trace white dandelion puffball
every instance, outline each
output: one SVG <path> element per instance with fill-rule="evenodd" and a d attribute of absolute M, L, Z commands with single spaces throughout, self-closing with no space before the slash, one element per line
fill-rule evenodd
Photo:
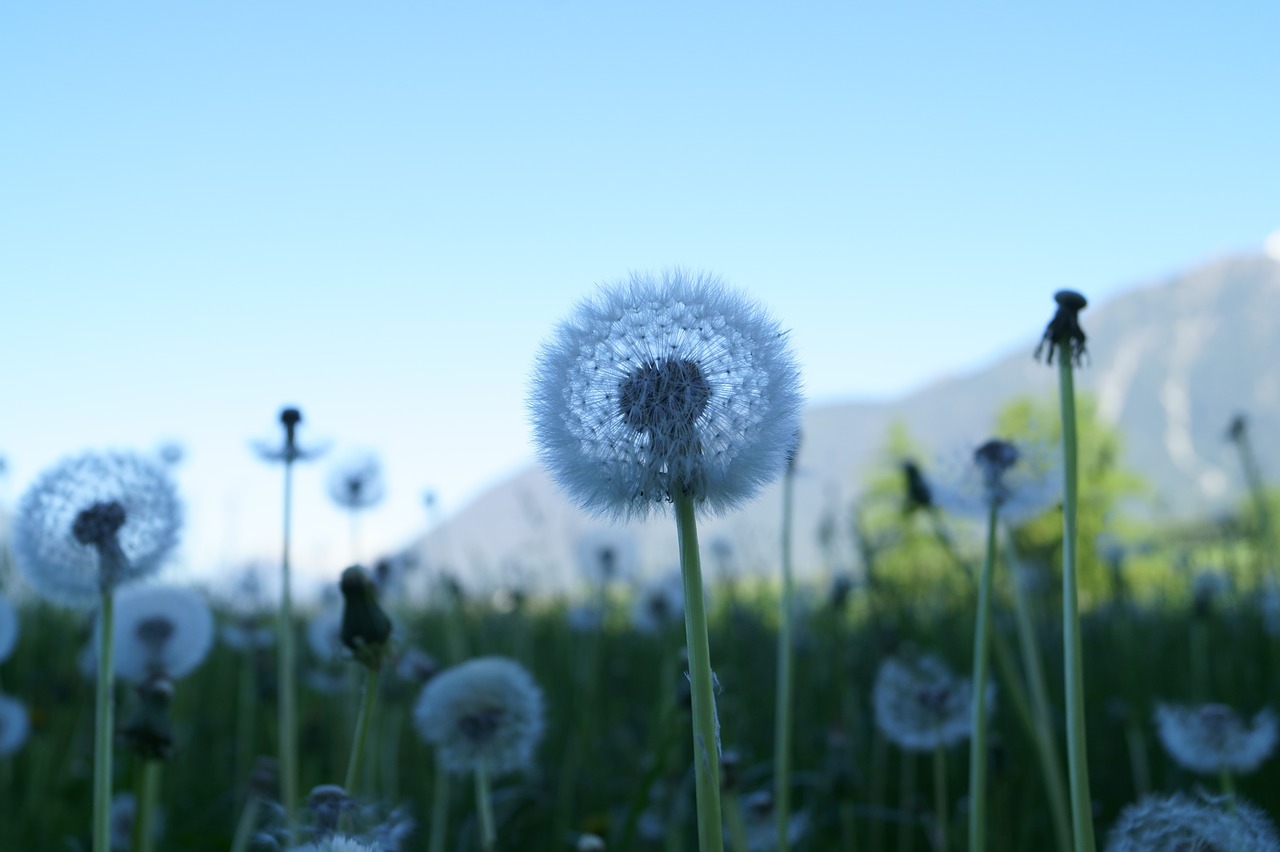
<path fill-rule="evenodd" d="M 299 847 L 291 847 L 292 852 L 381 852 L 381 847 L 365 843 L 350 837 L 339 835 L 332 835 L 314 843 Z"/>
<path fill-rule="evenodd" d="M 103 589 L 154 574 L 176 548 L 182 515 L 176 492 L 164 468 L 150 457 L 128 453 L 91 453 L 68 459 L 44 472 L 22 497 L 13 523 L 12 546 L 16 565 L 37 593 L 52 602 L 70 606 L 90 606 L 98 601 Z"/>
<path fill-rule="evenodd" d="M 991 439 L 976 446 L 961 459 L 946 459 L 938 465 L 939 475 L 929 483 L 935 504 L 950 512 L 985 520 L 993 504 L 998 508 L 1001 519 L 1014 524 L 1029 520 L 1046 511 L 1061 499 L 1062 481 L 1059 462 L 1052 448 L 1042 444 Z"/>
<path fill-rule="evenodd" d="M 4 595 L 0 594 L 0 662 L 7 660 L 12 654 L 16 645 L 19 632 L 19 621 L 16 609 Z"/>
<path fill-rule="evenodd" d="M 464 662 L 443 671 L 426 684 L 415 707 L 414 716 L 418 731 L 425 740 L 435 746 L 442 765 L 453 773 L 468 773 L 482 764 L 490 773 L 497 774 L 528 767 L 543 730 L 543 699 L 541 691 L 528 672 L 515 661 L 500 657 L 484 657 Z"/>
<path fill-rule="evenodd" d="M 690 496 L 701 511 L 721 513 L 748 499 L 783 472 L 799 429 L 800 375 L 785 333 L 760 307 L 713 276 L 668 270 L 659 276 L 636 274 L 584 301 L 543 346 L 532 379 L 529 404 L 539 456 L 568 496 L 584 510 L 620 518 L 642 518 L 680 493 Z"/>
<path fill-rule="evenodd" d="M 1248 723 L 1233 708 L 1220 704 L 1208 704 L 1193 706 L 1159 704 L 1155 712 L 1155 720 L 1162 745 L 1174 760 L 1187 769 L 1204 774 L 1217 774 L 1225 769 L 1237 773 L 1252 773 L 1270 756 L 1276 744 L 1277 736 L 1277 718 L 1271 710 L 1263 709 Z"/>
<path fill-rule="evenodd" d="M 1280 852 L 1280 839 L 1266 815 L 1254 805 L 1237 797 L 1224 804 L 1198 800 L 1179 793 L 1167 797 L 1152 795 L 1125 807 L 1107 837 L 1106 852 L 1150 852 L 1154 850 L 1231 850 L 1235 852 Z"/>
<path fill-rule="evenodd" d="M 873 704 L 876 724 L 890 741 L 908 751 L 933 751 L 937 746 L 948 747 L 963 741 L 970 735 L 973 712 L 973 694 L 971 681 L 957 677 L 940 659 L 931 654 L 914 659 L 889 658 L 881 665 L 873 687 Z M 987 707 L 990 713 L 994 692 L 989 684 Z"/>
<path fill-rule="evenodd" d="M 116 676 L 128 683 L 141 684 L 154 677 L 180 679 L 195 669 L 206 657 L 213 644 L 215 624 L 210 607 L 200 594 L 188 588 L 160 586 L 125 587 L 116 597 L 113 631 Z"/>
<path fill-rule="evenodd" d="M 0 758 L 8 756 L 19 750 L 25 743 L 30 732 L 29 717 L 24 705 L 16 699 L 0 694 Z"/>

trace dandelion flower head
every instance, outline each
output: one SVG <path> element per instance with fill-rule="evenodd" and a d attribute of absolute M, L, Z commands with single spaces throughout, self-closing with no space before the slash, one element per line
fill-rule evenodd
<path fill-rule="evenodd" d="M 314 843 L 299 847 L 293 847 L 294 852 L 381 852 L 381 847 L 369 844 L 347 836 L 339 835 L 332 835 Z"/>
<path fill-rule="evenodd" d="M 1161 704 L 1156 709 L 1155 718 L 1160 739 L 1165 749 L 1175 761 L 1187 769 L 1204 774 L 1217 774 L 1225 769 L 1238 773 L 1250 773 L 1257 769 L 1275 748 L 1277 736 L 1277 718 L 1271 710 L 1265 708 L 1247 722 L 1232 708 L 1221 704 L 1207 704 L 1192 706 Z"/>
<path fill-rule="evenodd" d="M 117 596 L 113 629 L 117 677 L 131 683 L 140 684 L 154 677 L 180 679 L 196 668 L 206 657 L 214 641 L 215 625 L 210 607 L 199 593 L 187 588 L 163 586 L 142 586 L 123 589 Z"/>
<path fill-rule="evenodd" d="M 933 751 L 937 746 L 948 747 L 963 741 L 969 736 L 973 711 L 973 696 L 971 680 L 956 677 L 942 660 L 931 654 L 912 659 L 893 657 L 888 659 L 881 665 L 873 687 L 873 703 L 876 724 L 890 741 L 904 749 L 912 751 Z M 994 694 L 989 686 L 988 699 Z"/>
<path fill-rule="evenodd" d="M 1048 509 L 1061 495 L 1061 484 L 1056 457 L 1049 447 L 1027 442 L 990 439 L 978 445 L 965 460 L 942 465 L 942 471 L 934 486 L 934 499 L 942 508 L 956 513 L 985 519 L 994 505 L 1004 520 L 1015 523 L 1027 520 Z"/>
<path fill-rule="evenodd" d="M 4 595 L 0 593 L 0 662 L 7 660 L 11 655 L 16 645 L 19 632 L 19 621 L 16 609 Z"/>
<path fill-rule="evenodd" d="M 102 590 L 154 574 L 176 547 L 182 515 L 176 492 L 164 469 L 150 457 L 129 453 L 91 453 L 67 459 L 42 474 L 21 499 L 13 524 L 12 545 L 16 565 L 36 592 L 52 602 L 72 606 L 90 606 L 98 600 Z"/>
<path fill-rule="evenodd" d="M 328 483 L 328 492 L 331 498 L 339 507 L 353 511 L 372 507 L 382 501 L 386 492 L 382 465 L 376 456 L 368 452 L 357 452 L 343 459 L 332 469 Z"/>
<path fill-rule="evenodd" d="M 19 750 L 26 741 L 30 731 L 29 718 L 25 706 L 16 699 L 0 694 L 0 758 L 10 755 Z"/>
<path fill-rule="evenodd" d="M 469 773 L 482 764 L 491 773 L 498 774 L 523 768 L 530 764 L 543 730 L 543 699 L 541 691 L 528 672 L 515 661 L 500 657 L 485 657 L 464 662 L 443 671 L 426 684 L 415 707 L 414 716 L 418 731 L 425 740 L 435 746 L 443 767 L 454 773 Z"/>
<path fill-rule="evenodd" d="M 1125 808 L 1107 836 L 1106 852 L 1147 852 L 1154 850 L 1229 850 L 1236 852 L 1275 852 L 1280 849 L 1280 838 L 1264 813 L 1255 806 L 1236 797 L 1229 805 L 1214 804 L 1176 793 L 1170 796 L 1148 796 Z"/>
<path fill-rule="evenodd" d="M 676 271 L 654 276 L 638 274 L 583 301 L 543 347 L 533 377 L 529 404 L 540 457 L 574 502 L 586 510 L 619 518 L 644 517 L 679 493 L 690 496 L 701 511 L 721 513 L 751 497 L 783 472 L 798 429 L 801 400 L 799 372 L 785 333 L 760 307 L 712 276 Z"/>

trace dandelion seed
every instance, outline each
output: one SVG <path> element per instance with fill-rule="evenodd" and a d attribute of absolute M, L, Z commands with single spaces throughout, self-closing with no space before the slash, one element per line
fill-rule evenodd
<path fill-rule="evenodd" d="M 84 454 L 64 461 L 43 473 L 21 499 L 14 522 L 12 544 L 16 565 L 37 593 L 56 604 L 81 607 L 94 605 L 104 590 L 154 574 L 176 547 L 182 514 L 173 485 L 162 468 L 149 458 L 131 453 Z"/>
<path fill-rule="evenodd" d="M 799 424 L 799 373 L 783 331 L 764 311 L 711 276 L 673 271 L 656 278 L 637 274 L 583 302 L 543 348 L 535 371 L 529 401 L 540 456 L 556 480 L 581 508 L 619 518 L 644 517 L 678 493 L 686 494 L 703 510 L 719 514 L 746 500 L 782 473 Z"/>
<path fill-rule="evenodd" d="M 0 758 L 6 757 L 15 753 L 25 744 L 30 732 L 29 716 L 24 705 L 16 699 L 0 694 Z"/>
<path fill-rule="evenodd" d="M 7 660 L 12 654 L 16 645 L 19 633 L 19 621 L 16 609 L 4 595 L 0 594 L 0 662 Z"/>
<path fill-rule="evenodd" d="M 1204 850 L 1230 850 L 1234 852 L 1275 852 L 1280 849 L 1280 837 L 1264 813 L 1250 803 L 1234 797 L 1227 806 L 1191 798 L 1179 792 L 1169 796 L 1148 796 L 1124 809 L 1107 837 L 1106 852 L 1150 852 L 1154 850 Z"/>
<path fill-rule="evenodd" d="M 499 657 L 484 657 L 464 662 L 441 672 L 426 684 L 415 708 L 414 715 L 416 726 L 423 739 L 435 746 L 442 766 L 453 773 L 468 773 L 482 765 L 490 773 L 499 774 L 524 768 L 530 764 L 543 730 L 543 699 L 541 691 L 527 671 L 515 661 Z"/>
<path fill-rule="evenodd" d="M 1225 771 L 1243 774 L 1252 773 L 1268 758 L 1276 745 L 1277 735 L 1277 718 L 1271 710 L 1263 709 L 1248 723 L 1233 708 L 1220 704 L 1207 704 L 1195 706 L 1160 704 L 1156 709 L 1155 718 L 1160 739 L 1167 752 L 1183 767 L 1203 774 L 1215 774 Z"/>
<path fill-rule="evenodd" d="M 116 676 L 137 685 L 153 677 L 180 679 L 188 674 L 205 659 L 213 643 L 214 627 L 212 612 L 203 597 L 193 590 L 178 587 L 144 586 L 123 589 L 117 596 L 114 624 L 114 641 L 116 657 Z"/>
<path fill-rule="evenodd" d="M 949 747 L 965 740 L 970 735 L 974 704 L 971 681 L 957 677 L 940 659 L 931 654 L 912 659 L 889 658 L 881 665 L 873 687 L 873 701 L 876 724 L 889 740 L 908 751 L 932 752 L 937 747 Z M 994 686 L 988 684 L 988 709 L 993 704 Z"/>

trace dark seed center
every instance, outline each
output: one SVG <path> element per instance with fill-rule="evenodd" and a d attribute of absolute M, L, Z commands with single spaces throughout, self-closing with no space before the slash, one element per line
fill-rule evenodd
<path fill-rule="evenodd" d="M 473 742 L 480 743 L 486 742 L 492 738 L 496 732 L 502 719 L 502 711 L 497 708 L 485 708 L 461 718 L 458 723 L 459 728 L 464 735 Z"/>
<path fill-rule="evenodd" d="M 95 503 L 78 514 L 72 528 L 73 535 L 80 544 L 101 546 L 111 539 L 125 523 L 125 509 L 118 501 Z"/>
<path fill-rule="evenodd" d="M 140 641 L 152 650 L 158 652 L 172 637 L 175 630 L 174 624 L 169 618 L 157 616 L 143 620 L 136 627 L 135 634 Z"/>
<path fill-rule="evenodd" d="M 688 359 L 667 358 L 661 361 L 648 361 L 640 365 L 621 381 L 618 388 L 620 413 L 626 422 L 639 432 L 692 426 L 704 411 L 711 397 L 711 388 L 697 363 Z"/>

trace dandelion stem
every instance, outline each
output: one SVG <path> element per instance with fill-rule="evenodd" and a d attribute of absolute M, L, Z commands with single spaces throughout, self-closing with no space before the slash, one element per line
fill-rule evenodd
<path fill-rule="evenodd" d="M 496 847 L 496 833 L 490 793 L 487 769 L 484 761 L 480 760 L 477 764 L 475 770 L 475 784 L 476 800 L 480 830 L 480 844 L 483 852 L 492 852 Z"/>
<path fill-rule="evenodd" d="M 143 759 L 137 783 L 136 796 L 137 809 L 133 835 L 133 849 L 137 852 L 150 852 L 154 849 L 155 829 L 155 814 L 159 793 L 159 785 L 162 762 L 157 760 Z"/>
<path fill-rule="evenodd" d="M 1063 520 L 1063 633 L 1069 777 L 1075 848 L 1076 852 L 1094 852 L 1095 847 L 1088 771 L 1082 651 L 1076 569 L 1078 483 L 1077 427 L 1072 359 L 1064 352 L 1059 359 L 1059 383 L 1062 424 L 1064 491 Z"/>
<path fill-rule="evenodd" d="M 724 792 L 723 797 L 723 804 L 725 816 L 725 820 L 728 825 L 729 837 L 729 848 L 736 852 L 749 852 L 749 848 L 740 798 L 734 792 Z"/>
<path fill-rule="evenodd" d="M 946 762 L 946 752 L 942 743 L 938 742 L 934 749 L 934 767 L 935 821 L 936 835 L 935 852 L 946 852 L 948 846 L 949 824 L 949 804 L 947 791 Z"/>
<path fill-rule="evenodd" d="M 367 737 L 376 702 L 380 675 L 380 668 L 375 667 L 370 669 L 366 676 L 364 690 L 357 718 L 344 786 L 346 793 L 354 798 Z"/>
<path fill-rule="evenodd" d="M 795 465 L 789 464 L 783 479 L 782 555 L 782 580 L 780 621 L 778 634 L 775 726 L 774 805 L 778 852 L 789 852 L 791 725 L 793 678 L 793 608 L 792 533 L 794 478 Z"/>
<path fill-rule="evenodd" d="M 913 848 L 916 829 L 916 756 L 913 752 L 902 750 L 901 761 L 899 799 L 900 820 L 898 828 L 898 852 L 908 852 Z"/>
<path fill-rule="evenodd" d="M 437 759 L 434 783 L 430 831 L 429 852 L 444 852 L 445 848 L 450 791 L 450 779 L 449 774 Z"/>
<path fill-rule="evenodd" d="M 254 832 L 260 801 L 256 793 L 250 792 L 248 796 L 234 835 L 230 852 L 247 852 Z"/>
<path fill-rule="evenodd" d="M 287 822 L 293 822 L 297 801 L 297 753 L 293 627 L 291 592 L 290 549 L 292 486 L 292 466 L 290 458 L 286 458 L 284 464 L 282 580 L 278 625 L 278 707 L 281 796 Z"/>
<path fill-rule="evenodd" d="M 992 577 L 998 548 L 997 537 L 999 510 L 998 501 L 991 499 L 988 514 L 986 551 L 979 579 L 973 658 L 973 700 L 972 727 L 970 740 L 969 845 L 971 852 L 981 852 L 986 849 L 987 783 L 987 718 L 986 697 L 990 658 L 989 653 L 990 613 Z"/>
<path fill-rule="evenodd" d="M 110 809 L 112 788 L 112 765 L 114 730 L 114 701 L 113 690 L 114 672 L 113 587 L 104 585 L 102 590 L 98 638 L 98 667 L 96 691 L 93 820 L 93 852 L 110 852 Z"/>
<path fill-rule="evenodd" d="M 722 822 L 719 783 L 719 742 L 698 542 L 693 499 L 686 494 L 678 492 L 673 499 L 679 544 L 685 603 L 686 640 L 688 645 L 693 719 L 693 742 L 700 852 L 723 852 Z"/>

